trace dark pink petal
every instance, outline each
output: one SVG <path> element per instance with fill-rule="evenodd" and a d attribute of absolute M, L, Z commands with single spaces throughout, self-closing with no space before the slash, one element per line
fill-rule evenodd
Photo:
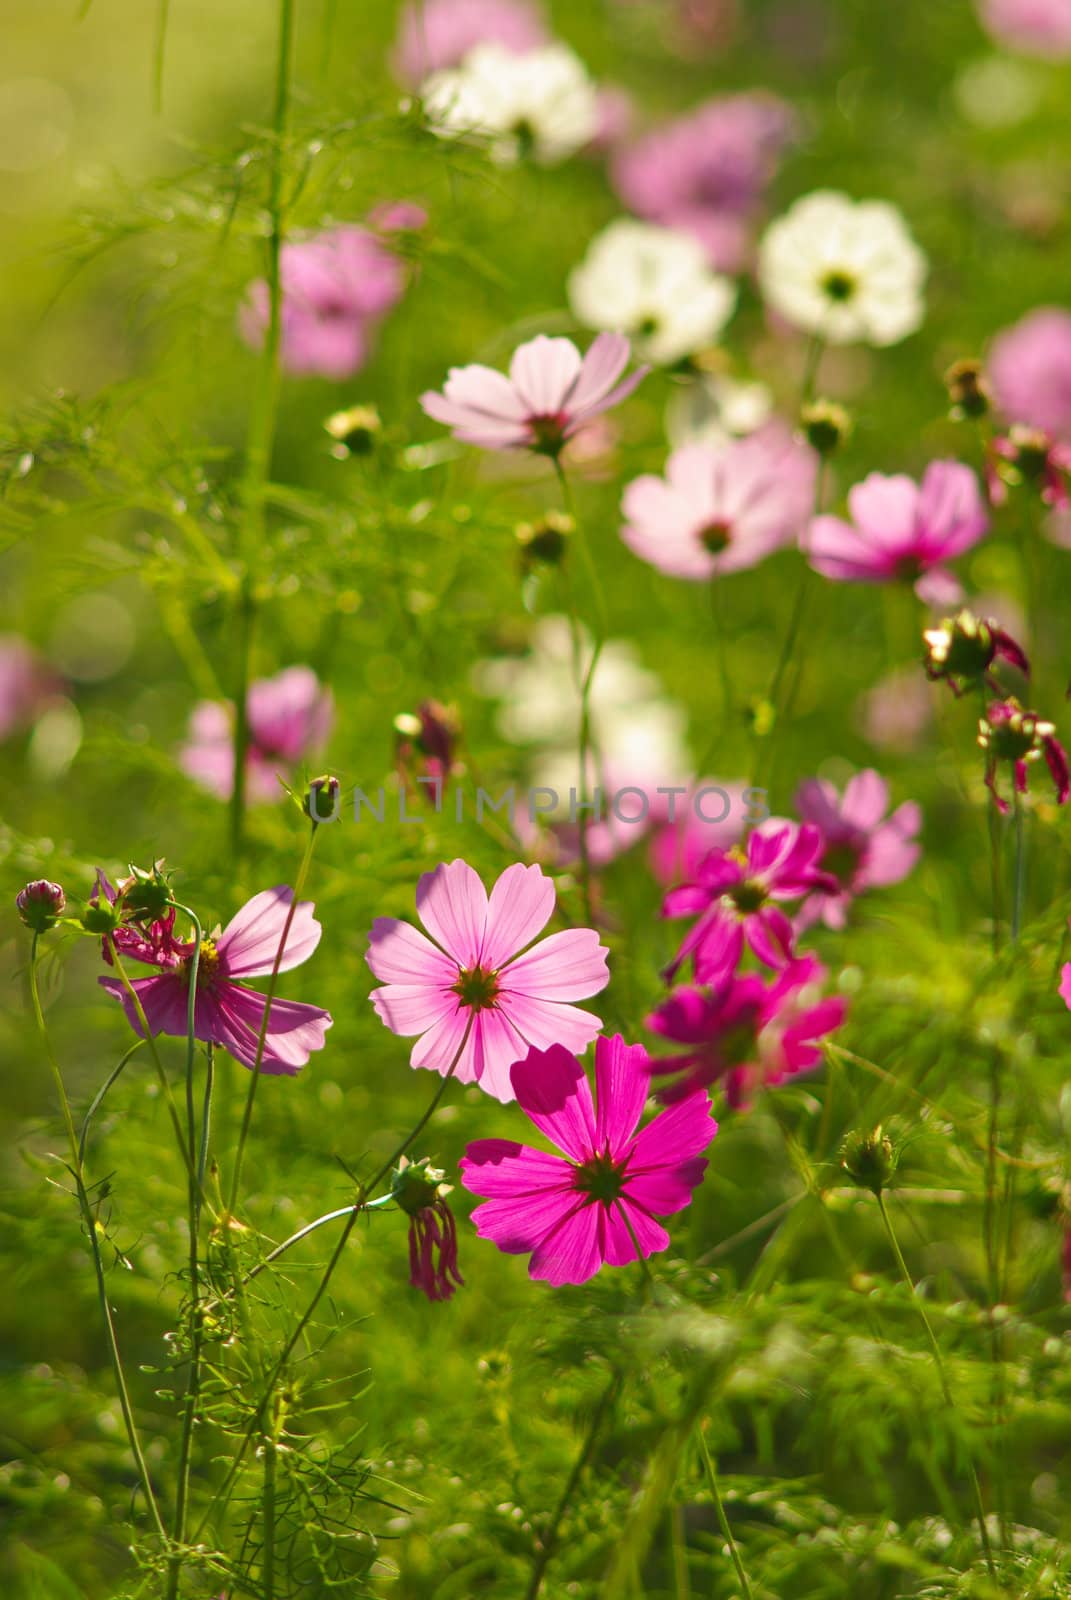
<path fill-rule="evenodd" d="M 570 1001 L 587 998 L 601 991 L 608 984 L 607 949 L 601 945 L 598 933 L 589 929 L 570 929 L 548 936 L 505 968 L 501 976 L 502 987 L 511 993 L 547 999 Z"/>
<path fill-rule="evenodd" d="M 498 1139 L 484 1139 L 470 1142 L 459 1164 L 462 1182 L 470 1192 L 484 1198 L 521 1198 L 535 1196 L 555 1188 L 564 1188 L 575 1195 L 573 1183 L 575 1168 L 562 1158 L 513 1141 Z"/>
<path fill-rule="evenodd" d="M 458 980 L 458 963 L 446 955 L 411 924 L 392 918 L 376 918 L 371 929 L 366 960 L 375 977 L 386 983 L 451 987 Z"/>
<path fill-rule="evenodd" d="M 595 1134 L 596 1149 L 617 1156 L 623 1153 L 638 1123 L 650 1092 L 649 1056 L 641 1045 L 627 1046 L 620 1035 L 598 1038 L 595 1049 L 596 1117 Z"/>
<path fill-rule="evenodd" d="M 151 1033 L 161 1033 L 173 1036 L 185 1036 L 187 1032 L 187 1005 L 188 989 L 182 977 L 174 972 L 153 977 L 133 980 L 131 986 L 138 996 Z M 124 985 L 118 978 L 100 977 L 97 983 L 121 1002 L 132 1027 L 142 1037 L 142 1031 L 135 1007 Z M 198 1038 L 206 1037 L 196 1023 L 203 1019 L 196 1018 L 195 1031 Z"/>
<path fill-rule="evenodd" d="M 584 1198 L 571 1189 L 550 1189 L 533 1195 L 490 1199 L 473 1208 L 472 1219 L 479 1237 L 491 1240 L 505 1253 L 518 1254 L 534 1251 L 569 1216 L 584 1208 Z"/>
<path fill-rule="evenodd" d="M 438 944 L 464 968 L 471 969 L 480 963 L 488 905 L 486 892 L 477 873 L 462 859 L 455 860 L 421 876 L 416 890 L 416 906 L 421 922 Z"/>
<path fill-rule="evenodd" d="M 698 884 L 690 884 L 671 888 L 663 898 L 662 915 L 667 918 L 678 918 L 701 914 L 710 905 L 711 893 L 705 886 Z"/>
<path fill-rule="evenodd" d="M 781 967 L 792 953 L 795 936 L 791 920 L 777 907 L 769 905 L 762 908 L 755 916 L 748 918 L 746 929 L 747 942 L 754 953 L 765 965 L 775 968 Z"/>
<path fill-rule="evenodd" d="M 713 986 L 720 984 L 735 971 L 739 964 L 744 944 L 744 925 L 728 914 L 707 917 L 700 926 L 701 936 L 695 950 L 695 973 L 699 982 Z M 682 951 L 689 941 L 685 940 Z M 756 919 L 749 917 L 749 923 Z"/>
<path fill-rule="evenodd" d="M 671 1241 L 668 1232 L 635 1201 L 630 1191 L 626 1193 L 612 1208 L 602 1207 L 602 1253 L 605 1261 L 616 1266 L 625 1266 L 637 1259 L 636 1244 L 644 1259 L 669 1247 Z"/>
<path fill-rule="evenodd" d="M 694 1190 L 702 1181 L 708 1162 L 704 1156 L 696 1156 L 679 1162 L 671 1167 L 658 1167 L 627 1176 L 624 1189 L 624 1198 L 650 1214 L 665 1216 L 679 1212 L 691 1203 Z M 693 1094 L 678 1101 L 664 1114 L 668 1114 L 690 1103 L 697 1097 Z"/>
<path fill-rule="evenodd" d="M 542 931 L 553 912 L 556 898 L 554 884 L 537 865 L 527 866 L 516 862 L 502 873 L 491 890 L 486 919 L 486 928 L 481 959 L 484 966 L 496 970 L 523 949 Z"/>
<path fill-rule="evenodd" d="M 1071 1008 L 1071 963 L 1066 963 L 1061 970 L 1061 979 L 1058 989 L 1058 993 L 1070 1010 Z"/>
<path fill-rule="evenodd" d="M 241 908 L 224 930 L 216 945 L 223 969 L 228 977 L 247 977 L 269 975 L 275 967 L 293 897 L 293 890 L 283 885 L 256 895 Z M 321 925 L 313 918 L 313 902 L 299 902 L 294 910 L 283 953 L 277 971 L 289 971 L 307 960 L 316 949 L 322 933 Z"/>
<path fill-rule="evenodd" d="M 636 1138 L 627 1178 L 630 1188 L 634 1179 L 646 1173 L 673 1168 L 702 1154 L 718 1132 L 718 1125 L 711 1113 L 711 1104 L 706 1094 L 698 1093 L 661 1112 L 639 1132 Z"/>
<path fill-rule="evenodd" d="M 594 1276 L 604 1262 L 600 1242 L 599 1214 L 602 1208 L 595 1204 L 583 1203 L 569 1212 L 542 1238 L 534 1252 L 529 1267 L 530 1278 L 546 1281 L 553 1286 L 584 1283 Z"/>
<path fill-rule="evenodd" d="M 1069 769 L 1068 758 L 1063 746 L 1054 736 L 1049 735 L 1042 739 L 1044 756 L 1057 791 L 1057 799 L 1060 804 L 1066 803 L 1071 793 L 1071 769 Z"/>
<path fill-rule="evenodd" d="M 582 1162 L 592 1153 L 595 1128 L 591 1091 L 587 1078 L 578 1061 L 559 1044 L 544 1051 L 531 1049 L 525 1059 L 513 1065 L 511 1074 L 514 1092 L 521 1108 L 540 1131 L 575 1161 Z"/>

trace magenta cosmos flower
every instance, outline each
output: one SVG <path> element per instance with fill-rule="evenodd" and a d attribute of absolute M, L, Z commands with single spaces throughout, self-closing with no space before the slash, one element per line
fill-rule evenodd
<path fill-rule="evenodd" d="M 980 13 L 984 25 L 998 42 L 1031 54 L 1059 59 L 1071 53 L 1071 0 L 981 0 Z"/>
<path fill-rule="evenodd" d="M 427 934 L 396 918 L 378 918 L 373 925 L 366 959 L 373 974 L 385 984 L 370 997 L 382 1021 L 396 1034 L 420 1037 L 410 1056 L 411 1065 L 446 1074 L 457 1057 L 454 1074 L 461 1082 L 476 1082 L 502 1102 L 514 1098 L 509 1068 L 533 1046 L 544 1048 L 556 1043 L 582 1053 L 602 1025 L 599 1018 L 571 1003 L 598 994 L 609 981 L 606 950 L 592 929 L 568 929 L 534 943 L 555 909 L 555 887 L 538 866 L 512 865 L 498 878 L 489 897 L 476 871 L 458 858 L 420 877 L 416 893 L 417 912 Z"/>
<path fill-rule="evenodd" d="M 851 523 L 833 516 L 817 516 L 811 523 L 805 547 L 812 568 L 835 581 L 879 583 L 899 580 L 912 583 L 919 597 L 929 603 L 941 604 L 959 600 L 961 586 L 945 564 L 976 544 L 987 530 L 988 516 L 976 476 L 970 468 L 953 461 L 939 461 L 929 464 L 920 485 L 905 475 L 886 476 L 874 472 L 850 490 L 848 497 Z"/>
<path fill-rule="evenodd" d="M 778 547 L 797 541 L 814 506 L 816 458 L 808 446 L 795 439 L 785 425 L 775 420 L 749 436 L 720 445 L 694 443 L 683 446 L 668 458 L 665 478 L 645 474 L 628 485 L 621 503 L 626 522 L 621 539 L 642 559 L 672 576 L 701 581 L 754 566 Z"/>
<path fill-rule="evenodd" d="M 408 269 L 385 240 L 363 226 L 346 225 L 283 246 L 280 263 L 282 295 L 280 360 L 285 370 L 296 375 L 317 375 L 338 381 L 350 377 L 366 363 L 377 322 L 402 298 Z M 251 284 L 239 316 L 240 333 L 254 349 L 262 346 L 269 319 L 269 287 L 263 279 Z"/>
<path fill-rule="evenodd" d="M 489 42 L 521 55 L 551 42 L 539 10 L 527 0 L 418 0 L 403 7 L 393 61 L 398 78 L 412 88 L 417 88 L 434 72 L 459 65 L 474 47 Z"/>
<path fill-rule="evenodd" d="M 428 415 L 451 428 L 459 440 L 492 450 L 529 450 L 556 457 L 566 442 L 594 417 L 617 404 L 631 394 L 648 370 L 644 367 L 621 379 L 630 356 L 630 341 L 620 334 L 600 333 L 583 357 L 571 340 L 540 335 L 515 350 L 507 376 L 480 363 L 450 370 L 442 393 L 427 391 L 419 403 Z"/>
<path fill-rule="evenodd" d="M 674 1080 L 659 1092 L 659 1099 L 671 1103 L 717 1082 L 723 1087 L 728 1105 L 736 1110 L 750 1103 L 757 1089 L 776 1087 L 794 1077 L 814 1071 L 822 1062 L 821 1041 L 843 1024 L 848 1010 L 846 1000 L 821 993 L 827 973 L 811 954 L 790 961 L 769 984 L 755 974 L 733 976 L 711 991 L 687 985 L 675 990 L 646 1020 L 647 1027 L 667 1040 L 686 1047 L 679 1053 L 650 1061 L 651 1072 L 657 1075 L 674 1075 Z"/>
<path fill-rule="evenodd" d="M 852 900 L 869 889 L 888 886 L 904 879 L 913 870 L 922 849 L 916 839 L 922 823 L 921 809 L 915 802 L 905 802 L 887 816 L 889 801 L 888 785 L 878 772 L 869 768 L 851 777 L 841 796 L 830 782 L 819 779 L 806 780 L 797 791 L 796 803 L 800 818 L 818 828 L 822 838 L 822 850 L 817 864 L 836 881 L 836 889 L 815 888 L 807 898 L 796 916 L 797 928 L 809 927 L 821 919 L 828 928 L 843 929 Z"/>
<path fill-rule="evenodd" d="M 824 844 L 817 827 L 774 819 L 750 833 L 745 849 L 714 850 L 703 860 L 693 881 L 669 891 L 663 903 L 663 916 L 674 918 L 693 916 L 697 918 L 666 972 L 671 979 L 689 956 L 693 957 L 696 979 L 703 984 L 719 985 L 737 969 L 746 944 L 764 965 L 781 968 L 792 954 L 794 935 L 792 923 L 778 902 L 799 898 L 818 888 L 834 889 L 837 882 L 817 867 Z"/>
<path fill-rule="evenodd" d="M 709 100 L 687 114 L 650 132 L 617 156 L 612 168 L 613 183 L 627 207 L 639 216 L 692 234 L 704 247 L 714 267 L 733 274 L 746 267 L 756 213 L 795 123 L 789 108 L 771 96 L 743 94 Z"/>
<path fill-rule="evenodd" d="M 234 979 L 271 976 L 285 936 L 278 972 L 286 972 L 304 963 L 317 948 L 322 933 L 311 902 L 298 902 L 286 931 L 294 892 L 284 885 L 259 893 L 244 905 L 220 934 L 202 941 L 195 1010 L 195 1038 L 227 1050 L 242 1065 L 251 1069 L 257 1064 L 258 1043 L 267 997 L 238 983 Z M 159 968 L 158 975 L 132 981 L 152 1033 L 186 1037 L 190 974 L 195 943 L 175 937 L 175 910 L 146 929 L 124 925 L 113 934 L 120 956 Z M 328 1012 L 313 1005 L 274 998 L 258 1070 L 268 1074 L 294 1075 L 320 1047 L 333 1020 Z M 102 977 L 97 981 L 121 1002 L 133 1029 L 141 1036 L 142 1028 L 133 1003 L 120 978 Z M 116 889 L 98 872 L 98 891 L 110 904 L 116 900 Z"/>
<path fill-rule="evenodd" d="M 994 337 L 986 369 L 998 408 L 1008 421 L 1043 430 L 1055 439 L 1071 440 L 1071 312 L 1057 307 L 1039 307 Z M 1071 3 L 1067 13 L 1071 19 Z"/>
<path fill-rule="evenodd" d="M 470 1143 L 460 1165 L 463 1186 L 485 1200 L 472 1213 L 477 1232 L 509 1254 L 531 1254 L 529 1276 L 556 1286 L 585 1283 L 605 1264 L 623 1266 L 667 1248 L 671 1237 L 657 1219 L 686 1207 L 708 1164 L 703 1154 L 718 1130 L 705 1095 L 695 1095 L 636 1131 L 651 1087 L 646 1050 L 615 1037 L 598 1039 L 595 1050 L 595 1104 L 586 1075 L 577 1060 L 562 1045 L 532 1051 L 512 1068 L 512 1085 L 518 1103 L 536 1127 L 564 1153 L 560 1156 L 500 1138 Z"/>
<path fill-rule="evenodd" d="M 247 787 L 250 800 L 265 802 L 281 799 L 283 792 L 278 778 L 289 776 L 297 765 L 318 750 L 330 734 L 334 715 L 333 697 L 309 667 L 300 665 L 285 669 L 272 678 L 251 683 L 247 700 L 250 742 L 247 758 Z M 199 701 L 190 715 L 188 740 L 178 754 L 182 770 L 221 799 L 229 799 L 233 788 L 234 732 L 232 708 L 219 702 Z"/>

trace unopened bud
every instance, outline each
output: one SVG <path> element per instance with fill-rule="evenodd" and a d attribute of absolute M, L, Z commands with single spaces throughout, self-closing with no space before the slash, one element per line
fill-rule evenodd
<path fill-rule="evenodd" d="M 325 774 L 310 780 L 303 803 L 304 812 L 315 824 L 324 824 L 336 821 L 339 817 L 341 788 L 340 780 L 335 775 Z"/>
<path fill-rule="evenodd" d="M 415 1216 L 447 1195 L 452 1191 L 452 1185 L 445 1182 L 445 1171 L 430 1165 L 430 1158 L 424 1157 L 414 1163 L 402 1156 L 397 1167 L 392 1174 L 391 1193 L 396 1204 L 410 1216 Z"/>
<path fill-rule="evenodd" d="M 165 915 L 173 899 L 173 891 L 162 859 L 147 870 L 131 865 L 129 877 L 120 885 L 117 906 L 121 914 L 135 921 L 155 922 Z"/>
<path fill-rule="evenodd" d="M 43 933 L 52 928 L 65 909 L 66 903 L 65 895 L 61 886 L 48 880 L 34 880 L 26 885 L 17 895 L 15 901 L 22 923 L 37 933 Z"/>
<path fill-rule="evenodd" d="M 335 442 L 331 453 L 339 459 L 345 459 L 350 456 L 365 456 L 372 453 L 382 431 L 382 423 L 377 409 L 372 406 L 357 405 L 348 409 L 334 413 L 324 423 L 325 429 Z"/>
<path fill-rule="evenodd" d="M 851 420 L 847 411 L 835 403 L 820 399 L 804 406 L 801 412 L 801 425 L 806 438 L 816 452 L 823 457 L 830 457 L 846 439 L 851 430 Z"/>
<path fill-rule="evenodd" d="M 841 1152 L 841 1165 L 855 1184 L 879 1195 L 895 1172 L 898 1162 L 898 1156 L 892 1141 L 880 1126 L 867 1133 L 852 1132 L 845 1140 Z"/>
<path fill-rule="evenodd" d="M 959 360 L 946 371 L 944 379 L 949 396 L 952 416 L 957 420 L 981 418 L 987 414 L 991 405 L 991 396 L 981 363 L 976 360 Z"/>

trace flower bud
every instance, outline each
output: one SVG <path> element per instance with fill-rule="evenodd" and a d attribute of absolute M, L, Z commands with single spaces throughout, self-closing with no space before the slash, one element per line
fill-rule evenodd
<path fill-rule="evenodd" d="M 334 413 L 324 423 L 325 430 L 335 442 L 331 452 L 337 459 L 345 459 L 351 456 L 368 456 L 375 448 L 382 430 L 382 423 L 377 409 L 373 406 L 358 405 L 345 410 Z"/>
<path fill-rule="evenodd" d="M 945 373 L 944 381 L 949 395 L 952 417 L 956 420 L 981 418 L 987 414 L 991 405 L 991 396 L 981 363 L 976 360 L 965 359 L 955 362 Z"/>
<path fill-rule="evenodd" d="M 870 1133 L 852 1132 L 844 1141 L 841 1152 L 841 1165 L 855 1184 L 878 1195 L 887 1186 L 897 1167 L 899 1156 L 891 1140 L 879 1124 Z"/>
<path fill-rule="evenodd" d="M 340 812 L 340 802 L 341 788 L 340 780 L 334 775 L 324 774 L 310 780 L 303 802 L 303 811 L 316 824 L 327 824 L 338 820 Z"/>
<path fill-rule="evenodd" d="M 452 1192 L 452 1185 L 445 1183 L 445 1170 L 431 1167 L 430 1158 L 425 1157 L 416 1162 L 410 1162 L 407 1157 L 401 1156 L 398 1167 L 392 1172 L 391 1191 L 392 1197 L 397 1205 L 410 1216 L 415 1216 Z"/>
<path fill-rule="evenodd" d="M 135 921 L 155 922 L 166 915 L 174 896 L 168 875 L 164 869 L 163 859 L 155 862 L 149 871 L 131 865 L 129 877 L 120 885 L 117 906 L 121 914 Z"/>
<path fill-rule="evenodd" d="M 801 424 L 805 436 L 814 450 L 824 458 L 833 455 L 851 432 L 851 420 L 847 411 L 835 403 L 820 399 L 804 406 L 801 412 Z"/>
<path fill-rule="evenodd" d="M 526 571 L 538 564 L 553 566 L 559 565 L 564 558 L 575 529 L 574 518 L 562 512 L 549 509 L 537 522 L 519 524 L 514 532 L 519 547 L 521 566 Z"/>
<path fill-rule="evenodd" d="M 66 899 L 62 886 L 44 879 L 31 881 L 17 894 L 15 902 L 22 922 L 36 933 L 43 933 L 52 928 L 65 909 Z"/>
<path fill-rule="evenodd" d="M 86 906 L 81 919 L 82 926 L 87 932 L 104 936 L 113 933 L 120 924 L 119 908 L 109 903 L 90 903 Z"/>

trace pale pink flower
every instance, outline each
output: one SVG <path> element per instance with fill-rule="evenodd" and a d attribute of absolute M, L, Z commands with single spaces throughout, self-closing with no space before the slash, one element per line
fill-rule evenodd
<path fill-rule="evenodd" d="M 931 694 L 916 665 L 891 672 L 862 695 L 857 705 L 856 714 L 864 737 L 877 748 L 900 752 L 917 749 L 933 725 L 933 704 Z"/>
<path fill-rule="evenodd" d="M 280 262 L 281 298 L 280 362 L 285 370 L 296 375 L 313 374 L 338 381 L 354 375 L 367 361 L 377 323 L 403 296 L 407 274 L 406 266 L 385 240 L 363 226 L 345 225 L 283 245 Z M 246 342 L 254 348 L 262 347 L 269 320 L 270 295 L 267 281 L 260 279 L 251 284 L 239 315 L 239 329 Z"/>
<path fill-rule="evenodd" d="M 689 1204 L 708 1164 L 703 1154 L 718 1131 L 706 1095 L 697 1093 L 636 1131 L 650 1090 L 649 1063 L 645 1050 L 616 1037 L 598 1039 L 595 1049 L 595 1101 L 581 1064 L 561 1044 L 533 1051 L 512 1067 L 512 1086 L 521 1110 L 564 1155 L 553 1154 L 505 1139 L 482 1139 L 469 1145 L 459 1167 L 464 1187 L 485 1200 L 471 1214 L 478 1233 L 508 1254 L 531 1254 L 529 1277 L 556 1285 L 585 1283 L 605 1265 L 623 1266 L 668 1248 L 671 1236 L 656 1218 L 678 1213 Z"/>
<path fill-rule="evenodd" d="M 799 539 L 813 506 L 817 463 L 813 450 L 795 438 L 783 423 L 775 419 L 750 435 L 721 444 L 686 443 L 669 457 L 664 479 L 647 473 L 627 486 L 621 506 L 627 521 L 622 530 L 623 541 L 639 556 L 669 575 L 701 581 L 754 566 L 776 549 Z"/>
<path fill-rule="evenodd" d="M 488 896 L 476 871 L 458 858 L 420 877 L 416 894 L 417 911 L 426 933 L 396 918 L 378 918 L 372 927 L 366 960 L 385 987 L 372 991 L 371 999 L 382 1021 L 396 1034 L 419 1037 L 410 1056 L 411 1065 L 446 1074 L 457 1057 L 454 1075 L 462 1082 L 475 1082 L 502 1102 L 514 1098 L 508 1069 L 533 1046 L 545 1048 L 555 1043 L 582 1052 L 601 1027 L 600 1019 L 572 1003 L 598 993 L 608 984 L 607 952 L 592 929 L 567 929 L 532 944 L 553 914 L 556 888 L 539 867 L 514 864 L 501 875 Z"/>
<path fill-rule="evenodd" d="M 319 749 L 330 734 L 334 716 L 333 696 L 308 666 L 296 665 L 250 685 L 247 700 L 250 743 L 247 755 L 247 798 L 258 803 L 279 800 L 284 793 L 278 779 L 292 776 L 295 767 Z M 188 740 L 178 754 L 182 770 L 221 799 L 229 799 L 233 789 L 234 708 L 218 702 L 202 701 L 195 706 L 190 716 Z"/>
<path fill-rule="evenodd" d="M 818 827 L 824 845 L 816 865 L 835 880 L 836 888 L 817 887 L 808 895 L 796 917 L 796 928 L 806 928 L 821 920 L 828 928 L 844 928 L 852 899 L 870 889 L 901 882 L 914 868 L 922 849 L 916 838 L 922 823 L 921 808 L 914 802 L 905 802 L 887 816 L 889 801 L 888 784 L 875 769 L 867 769 L 852 776 L 841 795 L 827 780 L 809 779 L 797 790 L 796 805 L 801 819 Z"/>
<path fill-rule="evenodd" d="M 811 567 L 835 581 L 875 583 L 901 581 L 913 584 L 920 598 L 931 604 L 955 603 L 962 594 L 959 583 L 946 564 L 975 545 L 987 531 L 988 515 L 976 475 L 970 468 L 953 461 L 934 461 L 927 467 L 920 486 L 905 475 L 886 476 L 875 472 L 851 489 L 847 499 L 852 522 L 828 515 L 813 518 L 804 546 Z"/>
<path fill-rule="evenodd" d="M 29 726 L 57 695 L 62 687 L 60 678 L 25 640 L 17 635 L 2 635 L 0 639 L 0 742 Z"/>
<path fill-rule="evenodd" d="M 416 89 L 434 72 L 457 66 L 479 44 L 493 43 L 521 55 L 551 42 L 540 9 L 528 0 L 412 0 L 403 9 L 392 62 L 399 80 Z"/>
<path fill-rule="evenodd" d="M 1056 440 L 1071 441 L 1071 312 L 1058 307 L 1045 306 L 1033 310 L 993 339 L 986 370 L 998 410 L 1011 422 L 1042 430 Z"/>
<path fill-rule="evenodd" d="M 630 355 L 630 341 L 617 333 L 599 333 L 583 357 L 571 340 L 540 335 L 517 348 L 510 363 L 509 376 L 479 363 L 450 370 L 442 393 L 428 390 L 419 399 L 426 414 L 452 429 L 457 439 L 490 450 L 529 450 L 556 457 L 565 443 L 595 416 L 610 409 L 632 393 L 647 371 L 641 367 L 622 380 Z"/>
<path fill-rule="evenodd" d="M 998 42 L 1027 53 L 1060 59 L 1071 53 L 1071 0 L 981 0 L 980 13 L 984 25 Z"/>
<path fill-rule="evenodd" d="M 627 206 L 637 215 L 693 235 L 703 244 L 714 267 L 735 274 L 748 263 L 754 225 L 765 190 L 775 173 L 779 157 L 795 126 L 790 108 L 771 96 L 743 94 L 711 99 L 689 113 L 652 131 L 616 156 L 612 170 L 614 185 Z"/>
<path fill-rule="evenodd" d="M 294 892 L 284 885 L 257 894 L 243 906 L 219 936 L 202 940 L 198 973 L 194 1037 L 227 1050 L 241 1065 L 251 1069 L 258 1064 L 258 1040 L 264 1021 L 267 997 L 232 980 L 289 971 L 305 962 L 317 948 L 323 930 L 313 916 L 312 902 L 299 902 L 290 914 Z M 146 930 L 124 925 L 113 934 L 120 956 L 159 968 L 158 975 L 132 981 L 151 1033 L 186 1037 L 189 988 L 195 943 L 175 937 L 175 910 Z M 296 1074 L 307 1062 L 311 1052 L 322 1048 L 332 1019 L 328 1012 L 312 1005 L 273 998 L 258 1070 L 267 1074 Z M 121 1002 L 134 1031 L 143 1036 L 135 1005 L 119 977 L 100 977 L 98 983 Z M 113 904 L 117 892 L 99 872 L 97 892 Z"/>

